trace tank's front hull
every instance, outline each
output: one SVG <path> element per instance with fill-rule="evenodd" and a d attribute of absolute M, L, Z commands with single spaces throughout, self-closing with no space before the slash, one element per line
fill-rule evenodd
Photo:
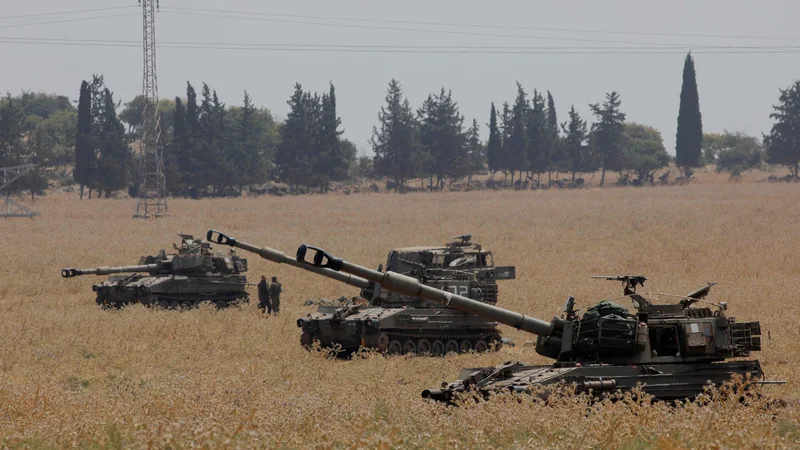
<path fill-rule="evenodd" d="M 587 365 L 567 367 L 545 366 L 526 366 L 519 363 L 508 363 L 501 366 L 463 370 L 458 380 L 443 388 L 423 391 L 422 397 L 449 403 L 465 393 L 478 393 L 485 398 L 499 392 L 532 393 L 535 387 L 561 384 L 574 387 L 577 392 L 590 392 L 595 396 L 603 396 L 610 393 L 629 391 L 640 385 L 643 392 L 659 400 L 669 401 L 693 398 L 704 392 L 708 386 L 720 386 L 739 377 L 742 381 L 763 379 L 764 374 L 757 360 L 711 363 L 620 365 Z M 545 391 L 539 395 L 549 394 Z"/>

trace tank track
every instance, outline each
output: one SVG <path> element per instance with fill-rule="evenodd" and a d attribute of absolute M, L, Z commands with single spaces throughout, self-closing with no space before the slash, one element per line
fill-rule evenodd
<path fill-rule="evenodd" d="M 202 303 L 209 302 L 213 303 L 218 309 L 222 309 L 242 303 L 249 303 L 249 295 L 239 296 L 222 296 L 209 298 L 205 298 L 201 300 L 192 299 L 180 296 L 172 296 L 158 295 L 146 305 L 148 306 L 163 309 L 189 309 L 199 307 Z M 126 303 L 110 302 L 105 302 L 98 300 L 98 302 L 103 308 L 118 309 L 141 302 Z"/>
<path fill-rule="evenodd" d="M 424 333 L 420 334 L 414 333 L 390 332 L 383 333 L 388 339 L 384 351 L 391 355 L 404 354 L 414 354 L 420 356 L 443 356 L 449 353 L 467 353 L 473 351 L 480 353 L 499 350 L 502 345 L 501 337 L 497 332 L 486 331 L 477 333 L 440 334 L 436 333 Z"/>
<path fill-rule="evenodd" d="M 234 297 L 228 296 L 223 296 L 201 299 L 203 300 L 188 299 L 184 297 L 176 296 L 168 296 L 158 295 L 155 302 L 151 302 L 150 306 L 155 306 L 164 309 L 189 309 L 196 308 L 206 302 L 210 302 L 214 304 L 217 309 L 222 309 L 236 305 L 240 303 L 244 303 L 249 302 L 249 296 L 238 296 Z"/>
<path fill-rule="evenodd" d="M 490 331 L 471 334 L 422 334 L 395 332 L 381 333 L 378 337 L 378 345 L 368 347 L 388 355 L 413 354 L 419 356 L 443 356 L 449 353 L 467 353 L 473 351 L 480 353 L 499 350 L 502 346 L 501 335 Z M 314 335 L 306 331 L 301 334 L 301 345 L 309 349 L 317 339 Z M 357 349 L 349 349 L 346 354 L 354 351 Z"/>

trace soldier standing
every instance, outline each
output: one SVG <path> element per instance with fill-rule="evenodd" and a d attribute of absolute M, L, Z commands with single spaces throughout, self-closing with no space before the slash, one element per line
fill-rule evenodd
<path fill-rule="evenodd" d="M 269 288 L 269 295 L 272 301 L 272 305 L 276 315 L 278 315 L 280 311 L 280 303 L 281 285 L 278 281 L 277 276 L 272 276 L 272 282 Z"/>
<path fill-rule="evenodd" d="M 258 290 L 259 302 L 258 307 L 262 313 L 272 314 L 272 304 L 270 300 L 270 290 L 267 283 L 266 277 L 262 275 L 260 283 L 258 285 Z"/>

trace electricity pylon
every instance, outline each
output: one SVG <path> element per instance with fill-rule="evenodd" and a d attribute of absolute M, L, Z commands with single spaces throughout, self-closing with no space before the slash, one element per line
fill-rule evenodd
<path fill-rule="evenodd" d="M 164 172 L 163 148 L 161 134 L 160 114 L 158 108 L 158 95 L 156 61 L 155 14 L 159 6 L 159 0 L 138 0 L 143 9 L 143 50 L 144 54 L 143 77 L 143 93 L 142 129 L 140 140 L 140 166 L 138 196 L 135 218 L 141 218 L 162 217 L 168 215 L 166 183 Z"/>

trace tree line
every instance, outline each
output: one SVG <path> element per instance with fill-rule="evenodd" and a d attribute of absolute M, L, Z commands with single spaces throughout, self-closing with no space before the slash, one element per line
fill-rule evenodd
<path fill-rule="evenodd" d="M 385 103 L 378 115 L 379 125 L 373 131 L 374 168 L 377 175 L 389 177 L 401 187 L 407 179 L 428 177 L 441 189 L 443 179 L 455 179 L 488 170 L 493 178 L 498 171 L 513 182 L 523 177 L 542 185 L 544 174 L 551 182 L 553 174 L 568 173 L 573 181 L 581 174 L 601 171 L 600 185 L 604 185 L 607 171 L 619 172 L 624 180 L 630 179 L 634 184 L 653 183 L 653 172 L 668 165 L 671 160 L 663 145 L 663 139 L 658 131 L 646 125 L 626 122 L 626 114 L 622 112 L 620 95 L 616 92 L 607 93 L 604 102 L 589 105 L 595 120 L 590 127 L 572 105 L 567 121 L 559 122 L 554 98 L 551 92 L 534 90 L 531 96 L 518 82 L 516 98 L 512 103 L 504 102 L 499 109 L 493 102 L 489 110 L 488 138 L 484 146 L 480 141 L 477 121 L 465 131 L 464 121 L 450 92 L 442 88 L 438 94 L 431 94 L 415 113 L 403 93 L 400 83 L 393 79 L 389 84 Z M 701 164 L 702 128 L 693 59 L 688 54 L 684 66 L 684 79 L 678 123 L 677 163 L 687 177 Z"/>
<path fill-rule="evenodd" d="M 455 180 L 488 171 L 492 180 L 499 171 L 513 183 L 524 178 L 540 185 L 546 173 L 548 183 L 561 173 L 569 174 L 571 183 L 583 174 L 600 171 L 600 185 L 604 185 L 607 171 L 618 172 L 618 184 L 655 184 L 654 174 L 674 161 L 683 180 L 690 180 L 697 168 L 714 163 L 718 171 L 738 176 L 745 171 L 760 167 L 763 162 L 787 166 L 794 178 L 800 178 L 800 82 L 782 92 L 772 117 L 777 122 L 763 140 L 738 132 L 704 134 L 694 59 L 689 52 L 684 61 L 677 124 L 675 158 L 666 152 L 660 132 L 651 126 L 627 121 L 627 115 L 622 111 L 620 94 L 616 91 L 606 94 L 604 101 L 588 105 L 594 120 L 591 126 L 571 105 L 566 122 L 559 122 L 552 92 L 534 90 L 530 96 L 519 82 L 513 103 L 505 102 L 498 109 L 494 103 L 490 105 L 487 141 L 481 142 L 477 120 L 467 129 L 451 92 L 443 87 L 440 92 L 430 94 L 421 107 L 414 112 L 397 79 L 391 81 L 370 142 L 374 151 L 373 174 L 391 179 L 393 185 L 401 187 L 410 179 L 428 178 L 430 187 L 441 188 L 444 180 Z"/>
<path fill-rule="evenodd" d="M 531 94 L 518 82 L 514 101 L 489 105 L 486 140 L 481 139 L 478 120 L 466 121 L 452 92 L 443 87 L 429 95 L 417 109 L 411 106 L 398 80 L 391 80 L 369 142 L 375 155 L 357 157 L 355 144 L 342 138 L 342 121 L 337 112 L 335 85 L 331 84 L 323 94 L 307 91 L 298 83 L 288 100 L 289 112 L 285 120 L 277 121 L 268 109 L 256 107 L 246 91 L 241 106 L 226 106 L 205 82 L 198 93 L 189 81 L 184 96 L 161 100 L 158 106 L 168 188 L 171 195 L 190 197 L 240 195 L 245 188 L 271 181 L 285 182 L 291 191 L 328 190 L 331 183 L 373 177 L 389 179 L 389 187 L 402 188 L 410 179 L 424 179 L 435 190 L 475 174 L 489 173 L 493 183 L 501 173 L 504 181 L 547 184 L 564 173 L 573 184 L 584 174 L 600 171 L 600 185 L 606 183 L 606 172 L 619 172 L 618 183 L 639 185 L 653 183 L 655 173 L 673 161 L 687 180 L 697 167 L 715 163 L 717 170 L 737 175 L 766 163 L 786 165 L 795 179 L 800 173 L 800 81 L 780 92 L 779 104 L 774 107 L 772 131 L 761 139 L 738 132 L 704 135 L 693 55 L 688 54 L 684 62 L 674 161 L 664 148 L 662 136 L 655 128 L 627 120 L 619 92 L 609 92 L 602 102 L 589 104 L 593 123 L 586 121 L 572 105 L 564 121 L 559 121 L 554 94 L 534 89 Z M 26 92 L 0 98 L 0 166 L 34 163 L 44 168 L 15 184 L 16 189 L 40 194 L 47 188 L 48 176 L 66 179 L 67 167 L 74 163 L 73 178 L 83 191 L 107 197 L 123 189 L 136 196 L 139 164 L 137 154 L 144 102 L 140 95 L 124 105 L 116 101 L 100 75 L 82 83 L 76 109 L 66 96 Z"/>
<path fill-rule="evenodd" d="M 267 108 L 256 108 L 249 94 L 245 90 L 242 106 L 227 106 L 221 102 L 215 90 L 203 83 L 199 94 L 191 83 L 187 82 L 186 95 L 172 100 L 162 100 L 158 106 L 167 186 L 171 195 L 196 198 L 206 196 L 241 195 L 245 187 L 262 184 L 271 180 L 286 182 L 293 190 L 313 187 L 326 191 L 331 182 L 347 180 L 356 156 L 356 146 L 341 137 L 341 120 L 336 111 L 335 87 L 331 84 L 328 92 L 320 94 L 304 91 L 299 83 L 289 101 L 290 111 L 284 123 L 278 123 Z M 128 185 L 130 194 L 135 196 L 137 188 L 135 145 L 142 131 L 142 113 L 146 101 L 140 96 L 125 105 L 118 118 L 128 124 L 127 132 L 121 133 L 119 119 L 115 122 L 104 107 L 112 96 L 102 85 L 102 77 L 96 77 L 92 83 L 83 82 L 79 103 L 78 138 L 76 145 L 75 181 L 80 184 L 82 193 L 85 187 L 109 194 Z M 112 161 L 110 148 L 117 149 L 124 142 L 130 143 L 124 151 L 113 153 L 118 163 L 112 167 L 102 161 Z"/>

